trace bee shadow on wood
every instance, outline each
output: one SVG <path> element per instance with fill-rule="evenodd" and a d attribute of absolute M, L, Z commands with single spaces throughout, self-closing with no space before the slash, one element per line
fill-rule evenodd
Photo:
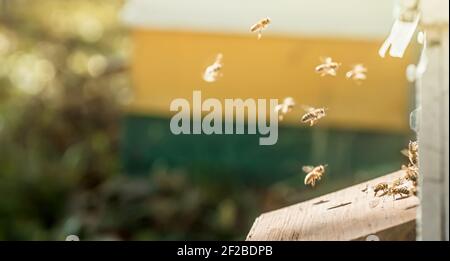
<path fill-rule="evenodd" d="M 398 201 L 406 199 L 410 197 L 408 194 L 407 196 L 403 196 L 399 198 L 396 198 L 395 201 Z"/>
<path fill-rule="evenodd" d="M 336 209 L 342 207 L 352 204 L 352 202 L 347 202 L 345 203 L 344 203 L 331 207 L 328 208 L 328 210 Z"/>
<path fill-rule="evenodd" d="M 330 202 L 328 201 L 330 200 L 321 200 L 312 204 L 315 205 L 320 205 L 326 203 Z"/>
<path fill-rule="evenodd" d="M 403 210 L 408 210 L 416 208 L 420 205 L 417 204 L 415 205 L 413 205 L 406 208 Z"/>

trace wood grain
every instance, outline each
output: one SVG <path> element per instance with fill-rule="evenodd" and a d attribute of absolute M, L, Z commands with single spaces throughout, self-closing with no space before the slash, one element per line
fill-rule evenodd
<path fill-rule="evenodd" d="M 372 193 L 362 191 L 369 186 L 373 186 L 384 181 L 391 181 L 404 174 L 403 170 L 329 194 L 304 202 L 284 208 L 263 214 L 256 219 L 247 237 L 247 241 L 274 240 L 323 240 L 327 241 L 334 240 L 364 240 L 369 235 L 376 235 L 382 240 L 415 240 L 415 228 L 416 210 L 419 205 L 419 199 L 413 196 L 405 198 L 399 198 L 395 200 L 391 197 L 375 198 Z"/>

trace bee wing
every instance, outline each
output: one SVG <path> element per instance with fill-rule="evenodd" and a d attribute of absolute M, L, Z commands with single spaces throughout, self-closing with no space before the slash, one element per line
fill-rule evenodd
<path fill-rule="evenodd" d="M 302 169 L 305 173 L 307 173 L 311 172 L 314 168 L 313 166 L 303 166 Z"/>
<path fill-rule="evenodd" d="M 307 105 L 302 105 L 302 107 L 301 105 L 302 109 L 306 111 L 306 112 L 310 112 L 315 110 L 316 109 L 312 107 Z"/>
<path fill-rule="evenodd" d="M 293 98 L 292 97 L 288 97 L 286 98 L 285 98 L 283 103 L 287 106 L 294 106 L 295 104 L 295 102 Z"/>
<path fill-rule="evenodd" d="M 367 78 L 367 76 L 366 75 L 362 73 L 359 73 L 354 76 L 355 80 L 366 80 Z"/>
<path fill-rule="evenodd" d="M 409 150 L 408 149 L 404 149 L 400 151 L 404 156 L 409 157 Z"/>
<path fill-rule="evenodd" d="M 215 63 L 220 64 L 222 63 L 223 55 L 222 53 L 218 53 L 216 57 Z"/>
<path fill-rule="evenodd" d="M 324 73 L 322 71 L 324 70 L 326 66 L 323 64 L 321 64 L 315 67 L 315 69 L 316 72 L 321 72 Z"/>
<path fill-rule="evenodd" d="M 306 176 L 304 180 L 304 183 L 305 185 L 309 185 L 311 182 L 311 177 L 312 177 L 311 173 L 307 175 Z"/>
<path fill-rule="evenodd" d="M 205 70 L 202 76 L 203 80 L 207 82 L 211 82 L 215 81 L 215 77 L 213 75 L 213 71 L 211 66 L 208 66 Z"/>
<path fill-rule="evenodd" d="M 278 112 L 282 110 L 284 106 L 284 104 L 279 104 L 275 106 L 275 112 Z"/>
<path fill-rule="evenodd" d="M 362 64 L 355 64 L 354 66 L 353 64 L 353 69 L 354 71 L 363 72 L 367 70 L 366 67 Z"/>
<path fill-rule="evenodd" d="M 325 64 L 330 63 L 332 62 L 332 58 L 330 57 L 322 56 L 319 58 L 321 62 Z"/>
<path fill-rule="evenodd" d="M 261 28 L 261 24 L 259 22 L 251 26 L 250 31 L 251 32 L 255 32 Z"/>
<path fill-rule="evenodd" d="M 346 73 L 346 78 L 352 78 L 354 74 L 354 70 L 351 70 Z"/>

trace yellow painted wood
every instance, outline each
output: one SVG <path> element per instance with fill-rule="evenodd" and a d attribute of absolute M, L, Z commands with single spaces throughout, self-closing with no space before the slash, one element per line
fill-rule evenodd
<path fill-rule="evenodd" d="M 318 125 L 342 128 L 380 130 L 402 132 L 408 130 L 409 100 L 410 88 L 405 78 L 405 68 L 411 61 L 410 54 L 403 59 L 385 58 L 378 57 L 377 51 L 383 39 L 377 41 L 274 37 L 263 37 L 259 42 L 252 33 L 248 36 L 185 32 L 174 32 L 143 29 L 133 29 L 132 34 L 134 49 L 132 64 L 132 77 L 135 99 L 129 108 L 129 112 L 168 117 L 174 114 L 169 109 L 170 101 L 179 97 L 191 99 L 193 90 L 202 90 L 202 100 L 211 97 L 222 99 L 229 98 L 275 98 L 282 99 L 287 96 L 293 97 L 297 103 L 317 107 L 321 106 L 329 108 L 329 115 Z M 224 54 L 224 62 L 223 77 L 216 83 L 205 83 L 201 77 L 205 67 L 212 63 L 218 51 Z M 314 72 L 315 66 L 319 64 L 321 56 L 330 56 L 343 64 L 337 77 L 321 77 Z M 360 86 L 345 78 L 345 73 L 354 64 L 363 62 L 368 68 L 368 79 Z M 298 105 L 295 110 L 286 117 L 282 124 L 299 125 L 299 120 L 303 111 Z"/>

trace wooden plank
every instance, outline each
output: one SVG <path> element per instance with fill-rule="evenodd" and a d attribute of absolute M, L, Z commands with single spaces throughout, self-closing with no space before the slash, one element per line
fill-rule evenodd
<path fill-rule="evenodd" d="M 419 204 L 419 199 L 414 196 L 395 200 L 391 197 L 375 198 L 372 193 L 362 191 L 369 186 L 373 186 L 381 182 L 388 182 L 403 175 L 403 170 L 329 194 L 304 202 L 284 208 L 263 214 L 256 219 L 247 237 L 248 241 L 272 240 L 364 240 L 370 235 L 376 235 L 382 240 L 415 240 L 415 228 L 416 210 Z"/>

